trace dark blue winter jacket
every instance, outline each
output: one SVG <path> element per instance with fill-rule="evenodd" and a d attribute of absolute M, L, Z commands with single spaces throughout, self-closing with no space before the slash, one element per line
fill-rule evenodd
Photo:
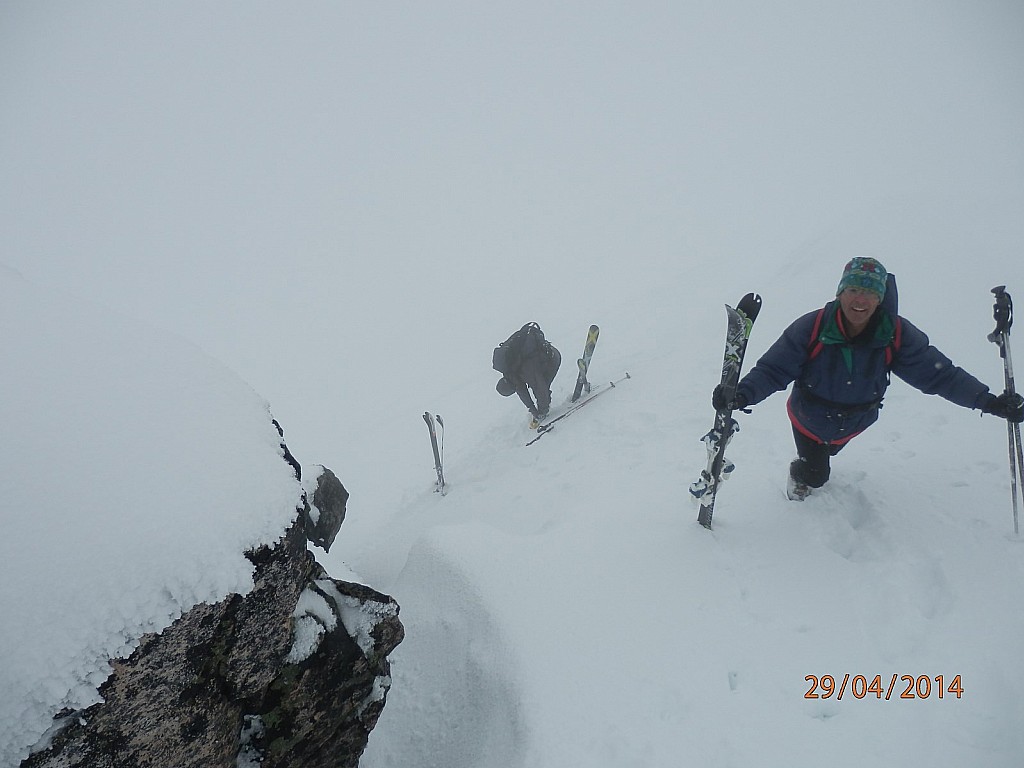
<path fill-rule="evenodd" d="M 736 389 L 752 406 L 795 381 L 787 406 L 791 421 L 798 431 L 820 443 L 841 445 L 875 422 L 889 382 L 890 371 L 909 384 L 927 394 L 937 394 L 954 403 L 969 408 L 979 407 L 988 387 L 954 364 L 930 343 L 926 334 L 894 312 L 880 305 L 865 331 L 853 340 L 848 340 L 842 332 L 839 301 L 835 299 L 823 309 L 810 312 L 793 322 L 741 381 Z"/>

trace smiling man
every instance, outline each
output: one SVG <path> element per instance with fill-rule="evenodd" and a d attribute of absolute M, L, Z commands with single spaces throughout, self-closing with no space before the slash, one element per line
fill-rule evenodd
<path fill-rule="evenodd" d="M 726 403 L 719 385 L 712 397 L 716 408 L 744 409 L 795 383 L 787 404 L 798 456 L 791 464 L 787 492 L 790 499 L 802 500 L 815 488 L 821 487 L 829 479 L 831 459 L 853 438 L 875 422 L 892 373 L 926 394 L 936 394 L 959 405 L 1020 423 L 1024 409 L 1021 396 L 993 395 L 987 386 L 956 365 L 930 343 L 926 334 L 899 315 L 895 279 L 876 259 L 855 257 L 846 265 L 837 290 L 836 299 L 794 321 L 737 386 L 734 400 Z"/>

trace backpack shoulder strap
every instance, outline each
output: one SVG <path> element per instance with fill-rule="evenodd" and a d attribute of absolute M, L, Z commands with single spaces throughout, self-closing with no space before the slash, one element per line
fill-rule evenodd
<path fill-rule="evenodd" d="M 885 353 L 886 366 L 891 368 L 895 355 L 899 353 L 902 343 L 902 318 L 896 314 L 895 318 L 893 339 L 886 348 Z"/>
<path fill-rule="evenodd" d="M 821 327 L 828 305 L 818 311 L 807 346 L 808 355 L 808 359 L 813 359 L 822 351 L 823 345 L 819 338 Z"/>

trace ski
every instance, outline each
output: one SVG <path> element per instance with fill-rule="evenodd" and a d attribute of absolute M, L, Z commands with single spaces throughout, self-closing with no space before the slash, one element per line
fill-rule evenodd
<path fill-rule="evenodd" d="M 446 484 L 444 479 L 442 459 L 443 457 L 443 434 L 444 426 L 442 418 L 438 415 L 435 416 L 428 412 L 424 412 L 422 417 L 426 423 L 429 433 L 435 465 L 436 476 L 435 492 L 441 493 L 442 497 L 446 492 Z M 439 447 L 435 422 L 441 429 L 441 447 Z"/>
<path fill-rule="evenodd" d="M 714 426 L 702 439 L 707 448 L 708 459 L 706 468 L 702 471 L 699 479 L 690 486 L 690 494 L 700 502 L 698 522 L 710 530 L 718 488 L 735 466 L 725 460 L 725 451 L 733 435 L 738 429 L 738 424 L 732 416 L 732 410 L 716 410 Z M 727 401 L 732 401 L 738 383 L 750 331 L 761 307 L 762 299 L 758 294 L 750 293 L 742 298 L 735 309 L 727 305 L 728 322 L 721 380 L 724 395 Z"/>
<path fill-rule="evenodd" d="M 589 329 L 584 349 L 583 356 L 577 361 L 579 372 L 571 402 L 575 403 L 579 400 L 582 394 L 589 394 L 591 390 L 591 386 L 587 378 L 588 369 L 599 336 L 600 330 L 597 325 L 591 325 Z"/>
<path fill-rule="evenodd" d="M 571 405 L 567 410 L 539 425 L 536 429 L 538 434 L 524 445 L 528 446 L 535 443 L 545 435 L 554 430 L 556 424 L 579 410 L 601 395 L 613 389 L 626 380 L 632 377 L 627 371 L 622 378 L 593 388 L 587 396 Z"/>

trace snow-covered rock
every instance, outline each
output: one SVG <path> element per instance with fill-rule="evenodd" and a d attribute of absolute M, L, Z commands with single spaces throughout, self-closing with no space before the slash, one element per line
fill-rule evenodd
<path fill-rule="evenodd" d="M 79 713 L 65 713 L 62 730 L 50 737 L 50 745 L 21 764 L 26 768 L 145 766 L 209 767 L 242 764 L 286 767 L 356 766 L 371 731 L 383 708 L 391 679 L 387 656 L 404 637 L 395 601 L 360 585 L 330 579 L 307 550 L 302 526 L 297 523 L 278 544 L 248 555 L 255 566 L 255 587 L 247 595 L 232 595 L 214 605 L 198 604 L 163 632 L 146 636 L 131 657 L 113 662 L 114 673 L 98 690 L 104 701 Z M 318 630 L 311 634 L 306 623 L 312 621 Z"/>
<path fill-rule="evenodd" d="M 332 581 L 306 548 L 307 539 L 329 548 L 344 518 L 348 493 L 332 471 L 316 466 L 300 484 L 301 467 L 287 447 L 267 403 L 236 375 L 189 343 L 81 300 L 40 288 L 5 268 L 0 273 L 0 356 L 4 363 L 0 452 L 0 499 L 4 520 L 0 559 L 0 768 L 19 766 L 190 765 L 234 765 L 239 754 L 267 754 L 263 765 L 317 765 L 318 754 L 331 755 L 332 766 L 357 758 L 381 708 L 390 678 L 386 655 L 403 637 L 394 600 L 357 585 Z M 336 614 L 327 631 L 303 644 L 300 596 L 313 588 L 331 593 L 323 612 Z M 365 620 L 350 621 L 353 606 L 365 606 Z"/>

